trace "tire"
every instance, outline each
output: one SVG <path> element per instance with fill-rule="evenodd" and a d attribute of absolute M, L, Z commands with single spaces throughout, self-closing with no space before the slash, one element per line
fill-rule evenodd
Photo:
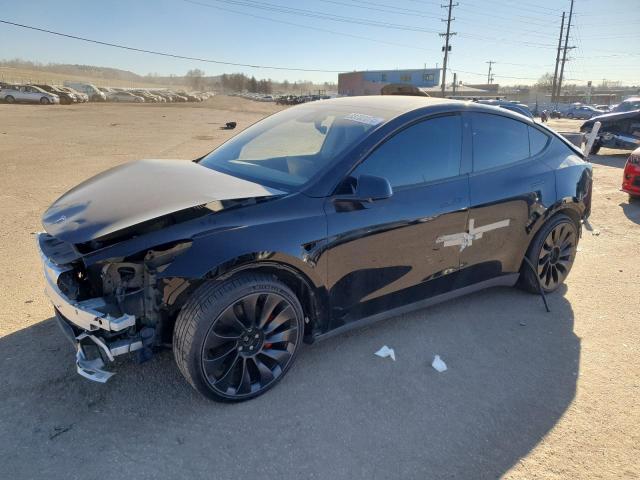
<path fill-rule="evenodd" d="M 43 105 L 48 105 L 50 102 L 48 98 L 46 97 L 41 97 L 40 102 Z"/>
<path fill-rule="evenodd" d="M 575 258 L 578 241 L 578 229 L 574 221 L 564 214 L 560 214 L 553 217 L 541 227 L 531 243 L 526 255 L 530 262 L 537 268 L 537 278 L 530 267 L 523 260 L 519 282 L 519 286 L 525 290 L 535 294 L 539 293 L 538 285 L 538 277 L 540 280 L 540 284 L 545 293 L 550 293 L 554 291 L 564 282 L 570 271 Z"/>
<path fill-rule="evenodd" d="M 595 142 L 591 149 L 590 154 L 594 154 L 594 155 L 598 154 L 599 150 L 600 150 L 601 146 L 598 142 Z"/>
<path fill-rule="evenodd" d="M 573 119 L 574 117 L 574 115 L 572 113 L 568 113 L 570 114 L 567 114 L 567 118 L 569 119 Z"/>
<path fill-rule="evenodd" d="M 5 102 L 11 104 L 15 103 L 15 98 L 13 96 L 9 95 L 4 98 Z"/>
<path fill-rule="evenodd" d="M 304 325 L 302 308 L 296 296 L 287 286 L 268 275 L 244 273 L 223 282 L 209 281 L 199 287 L 187 301 L 181 310 L 176 321 L 173 342 L 174 356 L 179 369 L 187 381 L 199 392 L 210 399 L 223 402 L 235 402 L 247 400 L 263 394 L 281 380 L 293 363 L 302 341 Z"/>

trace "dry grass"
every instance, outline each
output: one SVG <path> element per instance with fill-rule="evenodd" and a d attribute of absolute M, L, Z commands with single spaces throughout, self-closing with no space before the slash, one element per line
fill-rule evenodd
<path fill-rule="evenodd" d="M 24 83 L 45 84 L 53 84 L 57 85 L 62 84 L 66 81 L 75 81 L 91 83 L 97 86 L 131 88 L 135 87 L 144 88 L 162 88 L 166 87 L 191 90 L 190 88 L 183 85 L 167 85 L 159 83 L 139 81 L 122 80 L 110 78 L 99 77 L 88 75 L 82 75 L 52 72 L 36 69 L 19 68 L 0 66 L 0 81 L 20 84 Z"/>

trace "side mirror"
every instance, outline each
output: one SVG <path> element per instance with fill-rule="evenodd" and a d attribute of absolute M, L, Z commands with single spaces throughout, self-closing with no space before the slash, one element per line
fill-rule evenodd
<path fill-rule="evenodd" d="M 357 180 L 357 185 L 354 194 L 348 195 L 341 195 L 334 199 L 335 201 L 342 202 L 370 202 L 390 198 L 393 194 L 393 190 L 389 182 L 386 178 L 369 175 L 360 175 Z"/>
<path fill-rule="evenodd" d="M 393 190 L 391 184 L 386 178 L 368 175 L 362 175 L 358 177 L 356 190 L 355 192 L 355 196 L 358 200 L 370 202 L 376 200 L 380 200 L 390 198 L 393 194 Z"/>

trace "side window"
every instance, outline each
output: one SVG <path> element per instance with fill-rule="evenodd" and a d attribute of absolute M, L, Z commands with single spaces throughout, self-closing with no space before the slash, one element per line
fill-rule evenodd
<path fill-rule="evenodd" d="M 472 113 L 473 142 L 473 171 L 479 171 L 504 165 L 525 159 L 530 156 L 529 147 L 529 138 L 528 127 L 525 123 L 505 117 L 497 115 L 478 113 Z"/>
<path fill-rule="evenodd" d="M 406 128 L 382 144 L 353 172 L 352 176 L 356 177 L 362 174 L 374 175 L 387 178 L 393 187 L 419 184 L 459 175 L 460 168 L 462 137 L 461 117 L 457 115 L 449 115 L 424 121 Z"/>
<path fill-rule="evenodd" d="M 535 156 L 543 150 L 547 144 L 549 137 L 541 131 L 529 126 L 528 128 L 529 134 L 529 138 L 530 156 Z"/>

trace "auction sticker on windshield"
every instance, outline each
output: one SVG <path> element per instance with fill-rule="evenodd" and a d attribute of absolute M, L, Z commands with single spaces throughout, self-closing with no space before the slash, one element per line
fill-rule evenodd
<path fill-rule="evenodd" d="M 344 119 L 353 121 L 365 124 L 374 126 L 380 124 L 385 120 L 382 118 L 376 117 L 364 114 L 356 113 L 352 113 L 345 116 Z"/>

